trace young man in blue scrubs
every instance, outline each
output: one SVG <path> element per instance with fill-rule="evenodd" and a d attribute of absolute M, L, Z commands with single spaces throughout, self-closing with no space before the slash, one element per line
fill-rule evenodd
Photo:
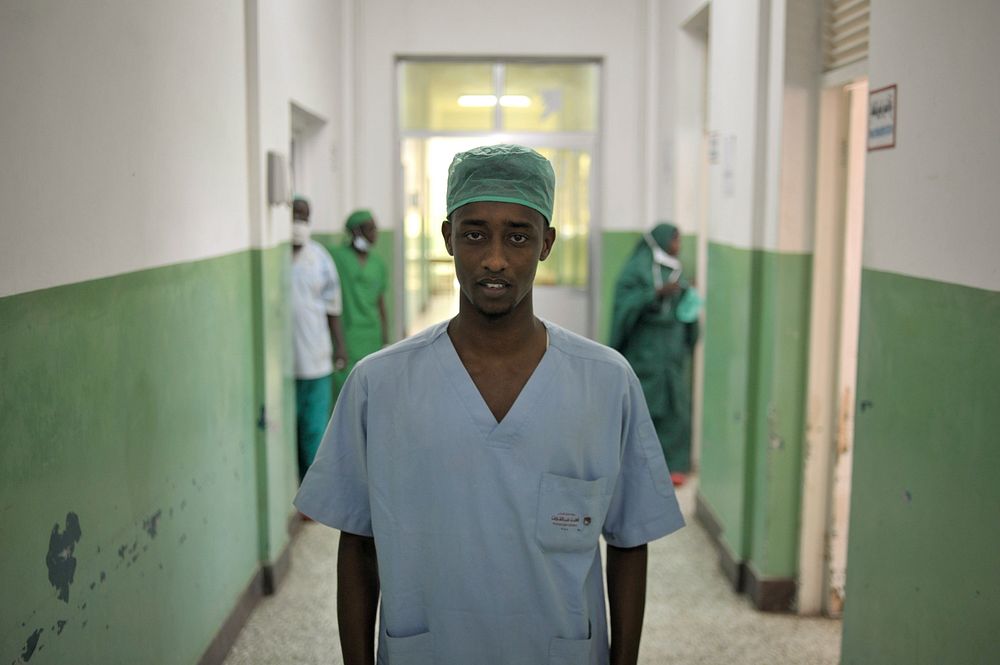
<path fill-rule="evenodd" d="M 465 665 L 623 665 L 636 663 L 645 601 L 647 543 L 684 526 L 664 459 L 638 380 L 619 353 L 536 318 L 532 309 L 532 287 L 538 262 L 547 259 L 557 236 L 551 220 L 555 180 L 551 165 L 537 152 L 515 145 L 482 147 L 456 156 L 449 171 L 447 218 L 441 229 L 461 287 L 459 315 L 361 360 L 347 380 L 318 455 L 295 501 L 301 512 L 341 531 L 338 566 L 338 618 L 345 665 Z M 599 540 L 602 533 L 608 545 L 607 576 L 612 635 L 609 644 Z M 376 655 L 374 616 L 382 593 Z"/>

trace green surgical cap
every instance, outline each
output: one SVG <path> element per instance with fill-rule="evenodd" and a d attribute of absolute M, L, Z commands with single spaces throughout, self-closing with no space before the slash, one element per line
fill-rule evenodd
<path fill-rule="evenodd" d="M 366 209 L 359 209 L 352 212 L 347 218 L 346 223 L 346 227 L 348 230 L 352 230 L 360 226 L 366 222 L 373 219 L 373 216 L 370 210 Z"/>
<path fill-rule="evenodd" d="M 515 203 L 534 209 L 543 215 L 547 221 L 551 221 L 552 216 L 555 182 L 554 170 L 548 160 L 532 149 L 520 145 L 502 144 L 477 148 L 455 155 L 449 169 L 447 196 L 447 216 L 460 207 L 469 203 L 482 201 Z"/>

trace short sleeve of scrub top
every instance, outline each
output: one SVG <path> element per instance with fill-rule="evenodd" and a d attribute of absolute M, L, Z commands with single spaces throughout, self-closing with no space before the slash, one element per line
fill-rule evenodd
<path fill-rule="evenodd" d="M 363 377 L 355 370 L 349 376 L 341 392 L 315 461 L 309 470 L 294 503 L 300 511 L 318 522 L 351 534 L 373 537 L 369 499 L 366 448 L 367 391 Z"/>
<path fill-rule="evenodd" d="M 627 414 L 624 418 L 621 471 L 614 490 L 603 530 L 606 542 L 614 547 L 626 548 L 639 546 L 678 530 L 685 525 L 678 507 L 667 467 L 655 429 L 648 414 L 648 409 L 638 379 L 630 371 Z"/>

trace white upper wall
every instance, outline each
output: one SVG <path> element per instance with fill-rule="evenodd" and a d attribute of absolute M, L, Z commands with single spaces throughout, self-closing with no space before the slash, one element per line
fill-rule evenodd
<path fill-rule="evenodd" d="M 0 296 L 238 251 L 248 247 L 245 94 L 242 4 L 187 1 L 152 3 L 112 0 L 99 3 L 60 2 L 53 0 L 12 0 L 0 4 L 0 165 Z"/>
<path fill-rule="evenodd" d="M 649 225 L 644 216 L 645 105 L 646 85 L 644 64 L 646 0 L 545 0 L 507 0 L 503 2 L 456 2 L 445 0 L 410 2 L 403 0 L 355 0 L 356 24 L 356 124 L 354 204 L 372 208 L 383 226 L 393 227 L 398 210 L 395 181 L 398 175 L 397 121 L 395 103 L 395 56 L 411 55 L 603 57 L 602 85 L 603 139 L 600 150 L 601 185 L 598 224 L 605 229 L 636 229 Z"/>
<path fill-rule="evenodd" d="M 934 0 L 880 0 L 871 4 L 870 89 L 898 84 L 896 148 L 870 152 L 867 159 L 864 267 L 1000 291 L 1000 236 L 998 178 L 1000 171 L 1000 134 L 996 120 L 1000 94 L 996 71 L 1000 56 L 1000 42 L 995 35 L 1000 24 L 1000 3 L 995 0 L 966 0 L 961 3 L 944 3 Z"/>
<path fill-rule="evenodd" d="M 710 12 L 708 63 L 708 123 L 713 155 L 709 168 L 708 212 L 710 240 L 742 248 L 798 253 L 812 251 L 814 219 L 817 114 L 821 65 L 820 30 L 821 0 L 712 0 Z M 679 158 L 692 165 L 699 158 L 692 111 L 694 100 L 682 101 L 678 120 Z M 679 42 L 681 58 L 696 58 L 697 39 L 687 35 Z M 680 192 L 677 199 L 684 217 L 697 206 L 692 199 L 694 192 Z M 677 79 L 686 85 L 677 92 L 682 98 L 700 94 L 698 87 L 681 76 Z M 690 173 L 678 176 L 689 180 Z"/>
<path fill-rule="evenodd" d="M 657 199 L 658 217 L 672 219 L 684 233 L 698 233 L 701 220 L 702 193 L 703 163 L 703 144 L 707 111 L 708 31 L 708 0 L 667 0 L 661 10 L 659 89 L 660 117 L 659 135 L 661 155 L 654 179 L 664 187 L 671 186 L 673 191 L 669 196 L 661 190 Z"/>
<path fill-rule="evenodd" d="M 260 216 L 254 211 L 252 242 L 254 246 L 269 247 L 290 237 L 290 208 L 286 206 L 267 206 L 266 201 L 266 153 L 273 150 L 290 159 L 291 124 L 291 103 L 295 104 L 318 120 L 318 128 L 307 144 L 305 183 L 297 183 L 300 193 L 310 199 L 312 212 L 311 219 L 314 231 L 341 230 L 344 211 L 341 177 L 340 123 L 341 113 L 340 77 L 341 41 L 341 3 L 335 0 L 249 0 L 257 12 L 258 76 L 259 95 L 256 101 L 259 109 L 259 161 L 256 165 L 262 185 L 258 189 Z"/>
<path fill-rule="evenodd" d="M 817 164 L 820 79 L 822 72 L 822 20 L 823 0 L 772 0 L 770 20 L 770 71 L 768 89 L 767 201 L 760 247 L 774 251 L 807 253 L 812 251 L 815 225 L 816 168 Z"/>
<path fill-rule="evenodd" d="M 713 0 L 711 6 L 709 39 L 708 130 L 714 134 L 716 159 L 709 167 L 709 236 L 711 240 L 743 248 L 753 248 L 755 237 L 754 228 L 757 205 L 762 207 L 761 192 L 754 191 L 757 185 L 759 110 L 762 94 L 761 61 L 761 15 L 760 0 Z"/>

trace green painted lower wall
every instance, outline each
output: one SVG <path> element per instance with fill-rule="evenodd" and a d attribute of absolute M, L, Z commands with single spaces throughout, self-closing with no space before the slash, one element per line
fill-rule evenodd
<path fill-rule="evenodd" d="M 708 276 L 704 338 L 704 402 L 699 492 L 721 522 L 723 541 L 736 559 L 747 562 L 761 578 L 797 576 L 798 527 L 801 498 L 801 475 L 810 310 L 811 257 L 807 255 L 743 249 L 712 242 L 708 245 Z"/>
<path fill-rule="evenodd" d="M 606 231 L 601 234 L 600 253 L 601 268 L 600 275 L 599 329 L 597 339 L 606 344 L 609 338 L 615 285 L 619 275 L 641 236 L 642 231 Z M 697 273 L 697 235 L 682 234 L 681 252 L 679 257 L 684 267 L 684 272 L 691 280 Z"/>
<path fill-rule="evenodd" d="M 722 538 L 738 561 L 749 557 L 749 524 L 744 513 L 752 497 L 750 453 L 748 439 L 748 397 L 750 369 L 753 252 L 708 242 L 708 277 L 703 335 L 704 345 L 702 440 L 699 472 L 699 492 L 715 513 L 723 530 Z"/>
<path fill-rule="evenodd" d="M 850 535 L 842 657 L 844 665 L 875 663 L 887 664 L 994 663 L 1000 648 L 997 627 L 1000 616 L 1000 575 L 997 564 L 1000 553 L 1000 485 L 996 478 L 1000 463 L 1000 409 L 996 397 L 1000 363 L 1000 293 L 869 270 L 863 272 Z"/>
<path fill-rule="evenodd" d="M 745 511 L 749 525 L 749 563 L 760 578 L 796 578 L 798 573 L 799 530 L 806 403 L 812 260 L 810 255 L 757 251 L 754 257 L 759 276 L 753 282 L 760 285 L 750 305 L 754 333 L 751 360 L 748 431 L 753 463 L 751 468 L 752 500 Z"/>
<path fill-rule="evenodd" d="M 219 258 L 149 270 L 0 299 L 0 519 L 3 541 L 0 556 L 5 601 L 0 608 L 1 659 L 38 663 L 154 663 L 186 665 L 196 662 L 260 566 L 258 496 L 252 252 L 244 252 Z M 282 261 L 269 251 L 262 256 L 269 281 Z M 276 382 L 268 399 L 287 402 Z M 279 330 L 276 313 L 268 312 L 268 329 Z M 291 508 L 274 508 L 274 520 Z M 268 341 L 269 350 L 284 343 Z"/>
<path fill-rule="evenodd" d="M 298 487 L 297 456 L 288 452 L 295 447 L 295 393 L 291 337 L 290 282 L 291 248 L 286 242 L 275 248 L 250 251 L 252 290 L 251 296 L 255 374 L 254 390 L 256 425 L 257 506 L 259 519 L 259 554 L 261 562 L 272 563 L 278 558 L 289 541 L 288 524 L 292 501 Z"/>
<path fill-rule="evenodd" d="M 385 295 L 385 303 L 390 332 L 390 342 L 395 335 L 391 332 L 397 330 L 397 314 L 395 310 L 396 265 L 395 250 L 395 230 L 379 228 L 377 241 L 372 251 L 383 259 L 387 267 L 388 277 L 387 281 L 388 285 Z M 343 233 L 315 233 L 312 237 L 318 242 L 322 244 L 329 250 L 343 243 L 344 239 Z"/>

